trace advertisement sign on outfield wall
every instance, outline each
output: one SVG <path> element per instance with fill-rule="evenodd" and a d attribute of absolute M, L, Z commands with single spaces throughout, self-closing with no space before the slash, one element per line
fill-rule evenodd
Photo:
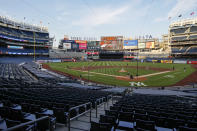
<path fill-rule="evenodd" d="M 187 64 L 197 64 L 197 61 L 187 61 Z"/>
<path fill-rule="evenodd" d="M 144 49 L 146 46 L 146 44 L 144 43 L 138 43 L 138 48 L 140 49 Z"/>
<path fill-rule="evenodd" d="M 74 50 L 78 50 L 79 48 L 79 44 L 75 43 L 71 43 L 71 48 Z"/>
<path fill-rule="evenodd" d="M 137 49 L 138 44 L 138 40 L 124 40 L 124 44 L 123 49 Z"/>
<path fill-rule="evenodd" d="M 79 43 L 79 49 L 83 49 L 83 50 L 87 49 L 87 44 L 85 43 Z"/>
<path fill-rule="evenodd" d="M 155 48 L 155 46 L 154 42 L 146 42 L 146 48 Z"/>
<path fill-rule="evenodd" d="M 71 49 L 71 43 L 63 43 L 63 48 L 66 49 Z"/>
<path fill-rule="evenodd" d="M 79 49 L 85 50 L 86 48 L 87 50 L 87 41 L 79 40 L 74 41 L 79 44 Z"/>
<path fill-rule="evenodd" d="M 75 43 L 75 40 L 62 40 L 63 43 Z"/>
<path fill-rule="evenodd" d="M 173 63 L 172 60 L 161 60 L 161 63 Z"/>
<path fill-rule="evenodd" d="M 186 59 L 185 61 L 183 60 L 174 60 L 173 63 L 180 64 L 186 64 L 187 63 Z"/>
<path fill-rule="evenodd" d="M 13 49 L 24 49 L 23 46 L 14 46 L 8 45 L 8 48 Z"/>

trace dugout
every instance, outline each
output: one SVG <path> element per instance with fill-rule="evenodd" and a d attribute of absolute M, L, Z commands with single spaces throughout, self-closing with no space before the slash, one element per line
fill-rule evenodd
<path fill-rule="evenodd" d="M 99 58 L 102 59 L 123 59 L 124 57 L 124 53 L 119 51 L 101 51 L 99 54 Z"/>

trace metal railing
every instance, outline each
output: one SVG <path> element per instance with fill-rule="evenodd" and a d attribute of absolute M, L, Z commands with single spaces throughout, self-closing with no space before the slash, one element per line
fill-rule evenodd
<path fill-rule="evenodd" d="M 90 113 L 89 120 L 91 123 L 92 111 L 92 103 L 90 102 L 74 107 L 70 108 L 68 112 L 68 120 L 67 118 L 68 122 L 67 121 L 68 125 L 68 131 L 70 131 L 71 125 L 70 121 L 75 119 L 88 112 Z M 113 99 L 113 96 L 112 95 L 108 95 L 107 98 L 105 97 L 100 98 L 98 99 L 94 102 L 95 106 L 96 113 L 96 117 L 97 119 L 98 111 L 98 105 L 105 103 L 104 104 L 104 110 L 107 108 L 105 106 L 106 102 L 108 107 L 108 103 L 109 99 Z M 87 105 L 90 105 L 90 109 L 86 110 L 84 111 L 86 112 L 84 112 L 80 114 L 78 114 L 79 113 L 79 109 L 80 107 L 84 107 L 85 105 L 85 109 L 87 108 Z M 77 114 L 75 117 L 70 118 L 71 112 L 72 110 L 76 110 L 77 112 Z M 106 98 L 106 100 L 105 102 L 104 100 Z M 96 103 L 99 102 L 99 104 Z"/>
<path fill-rule="evenodd" d="M 70 108 L 68 112 L 68 120 L 67 118 L 68 122 L 68 131 L 70 131 L 71 124 L 70 121 L 75 119 L 88 112 L 89 110 L 90 114 L 90 118 L 89 116 L 90 120 L 91 123 L 91 117 L 92 103 L 91 102 L 87 102 L 89 103 L 82 104 L 75 107 Z M 71 117 L 71 112 L 72 110 L 76 110 L 77 111 L 77 115 L 76 116 L 71 118 L 70 115 Z M 79 114 L 79 108 L 81 107 L 85 107 L 85 111 L 84 112 Z M 91 105 L 89 107 L 91 108 L 87 109 L 88 105 Z"/>
<path fill-rule="evenodd" d="M 24 123 L 22 123 L 13 127 L 9 128 L 5 130 L 2 131 L 13 131 L 17 129 L 20 129 L 24 127 L 28 127 L 27 126 L 32 124 L 35 125 L 35 123 L 43 120 L 48 119 L 49 123 L 48 127 L 49 125 L 49 131 L 52 131 L 51 126 L 50 117 L 48 116 L 44 116 L 35 120 Z"/>

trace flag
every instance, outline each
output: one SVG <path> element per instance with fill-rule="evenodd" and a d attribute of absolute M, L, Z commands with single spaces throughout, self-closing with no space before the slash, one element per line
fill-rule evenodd
<path fill-rule="evenodd" d="M 27 17 L 24 17 L 24 21 L 26 18 Z"/>
<path fill-rule="evenodd" d="M 178 17 L 182 17 L 181 13 Z"/>
<path fill-rule="evenodd" d="M 170 18 L 172 17 L 168 17 L 168 20 L 172 19 Z"/>
<path fill-rule="evenodd" d="M 191 16 L 194 15 L 194 12 L 191 12 L 190 14 Z"/>

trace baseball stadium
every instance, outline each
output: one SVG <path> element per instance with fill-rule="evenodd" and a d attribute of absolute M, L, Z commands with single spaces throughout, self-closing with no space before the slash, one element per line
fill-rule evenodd
<path fill-rule="evenodd" d="M 9 6 L 2 6 L 0 17 L 0 130 L 5 131 L 197 131 L 197 18 L 195 9 L 197 4 L 194 0 L 179 0 L 170 3 L 164 2 L 161 7 L 169 10 L 168 14 L 168 18 L 161 18 L 153 20 L 152 16 L 148 15 L 136 16 L 136 20 L 142 17 L 148 21 L 142 21 L 142 25 L 132 25 L 134 35 L 131 37 L 125 36 L 130 34 L 125 30 L 126 35 L 121 35 L 111 28 L 122 31 L 124 27 L 121 22 L 120 27 L 114 27 L 118 21 L 124 19 L 120 14 L 125 13 L 127 18 L 126 10 L 136 9 L 130 5 L 140 4 L 134 0 L 123 8 L 113 8 L 112 12 L 106 13 L 110 6 L 106 6 L 97 12 L 97 6 L 102 3 L 85 0 L 80 0 L 82 4 L 74 2 L 75 6 L 67 7 L 61 3 L 70 5 L 70 2 L 39 3 L 46 5 L 46 10 L 36 3 L 25 0 L 16 0 L 23 3 L 14 9 Z M 153 35 L 145 35 L 146 24 L 150 25 L 152 33 L 156 30 L 151 27 L 153 23 L 156 29 L 157 23 L 164 28 L 160 34 L 159 29 L 155 32 L 161 36 Z M 145 12 L 151 13 L 150 7 L 158 3 L 153 0 L 147 6 L 148 12 L 144 7 Z M 100 33 L 97 37 L 87 36 L 88 31 L 93 34 L 92 29 Z M 84 15 L 85 20 L 78 17 L 83 15 L 85 9 L 93 15 Z M 17 12 L 17 20 L 12 18 L 7 15 L 9 12 L 11 16 Z M 45 20 L 35 25 L 38 16 Z M 112 20 L 108 28 L 102 22 L 110 22 L 104 19 Z M 64 8 L 72 10 L 72 14 L 63 12 Z M 73 22 L 71 19 L 77 15 L 78 22 Z M 84 32 L 79 36 L 75 29 Z M 115 32 L 111 33 L 104 28 L 111 29 Z M 3 5 L 12 3 L 8 0 Z M 55 36 L 61 34 L 61 39 Z M 133 18 L 131 24 L 136 23 Z M 28 11 L 36 13 L 31 15 Z M 150 18 L 154 23 L 148 22 Z M 167 9 L 168 3 L 171 10 Z M 50 11 L 54 6 L 54 12 Z M 189 18 L 185 15 L 189 12 Z M 118 15 L 118 19 L 112 18 Z M 120 6 L 125 3 L 120 2 Z M 18 9 L 23 12 L 18 13 Z M 23 16 L 23 20 L 18 16 Z M 126 25 L 126 21 L 121 21 Z M 140 35 L 135 36 L 135 34 L 140 33 Z M 84 27 L 80 26 L 83 22 Z M 78 8 L 81 9 L 78 13 Z M 140 24 L 141 20 L 137 22 Z M 181 9 L 178 8 L 182 5 Z"/>

